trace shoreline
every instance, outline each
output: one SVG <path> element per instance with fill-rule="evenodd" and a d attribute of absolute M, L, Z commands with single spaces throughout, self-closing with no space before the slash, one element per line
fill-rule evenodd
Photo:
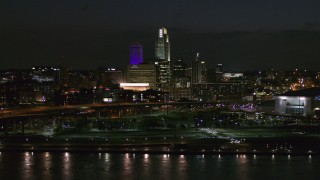
<path fill-rule="evenodd" d="M 191 148 L 187 149 L 180 149 L 172 147 L 170 144 L 151 144 L 147 146 L 141 145 L 122 147 L 118 145 L 107 145 L 98 144 L 84 147 L 84 146 L 72 144 L 58 145 L 50 145 L 40 146 L 36 144 L 24 144 L 20 145 L 14 144 L 0 144 L 0 152 L 60 152 L 58 153 L 64 152 L 87 153 L 113 153 L 124 154 L 128 153 L 135 154 L 160 154 L 183 155 L 272 155 L 291 156 L 289 155 L 298 156 L 314 155 L 316 156 L 320 155 L 319 152 L 311 151 L 258 151 L 247 148 L 239 150 L 235 148 L 225 149 L 200 149 L 196 147 Z"/>

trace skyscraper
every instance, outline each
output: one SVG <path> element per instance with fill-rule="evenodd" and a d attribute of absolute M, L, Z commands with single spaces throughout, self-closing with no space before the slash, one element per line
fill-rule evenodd
<path fill-rule="evenodd" d="M 199 58 L 199 53 L 197 53 L 196 58 L 196 60 L 194 61 L 192 61 L 192 67 L 191 65 L 192 70 L 192 74 L 191 79 L 192 84 L 200 83 L 201 81 L 201 68 Z"/>
<path fill-rule="evenodd" d="M 190 77 L 187 76 L 188 65 L 184 62 L 181 60 L 176 60 L 178 61 L 173 62 L 172 67 L 172 77 L 171 79 L 172 83 L 172 87 L 185 87 L 183 88 L 190 86 Z"/>
<path fill-rule="evenodd" d="M 199 58 L 199 53 L 197 53 L 195 61 L 192 61 L 192 72 L 191 81 L 193 84 L 202 83 L 207 83 L 207 70 L 206 61 L 200 61 Z"/>
<path fill-rule="evenodd" d="M 155 45 L 155 59 L 156 59 L 155 63 L 157 67 L 157 81 L 157 85 L 159 89 L 164 89 L 169 87 L 170 83 L 171 76 L 170 55 L 170 45 L 168 32 L 166 28 L 161 28 L 160 27 L 157 41 Z"/>
<path fill-rule="evenodd" d="M 170 45 L 168 32 L 166 28 L 160 28 L 159 31 L 158 39 L 155 46 L 155 55 L 157 60 L 163 60 L 171 62 L 170 61 Z"/>
<path fill-rule="evenodd" d="M 153 64 L 140 64 L 138 65 L 128 65 L 127 68 L 127 82 L 130 83 L 148 83 L 151 89 L 155 89 L 156 87 L 156 66 Z"/>
<path fill-rule="evenodd" d="M 216 82 L 221 82 L 222 80 L 223 71 L 223 67 L 222 64 L 217 64 L 215 74 L 216 72 L 215 76 L 216 78 Z"/>
<path fill-rule="evenodd" d="M 143 63 L 143 48 L 141 44 L 139 43 L 134 43 L 130 45 L 130 63 L 131 65 L 135 65 Z"/>
<path fill-rule="evenodd" d="M 208 78 L 207 69 L 207 65 L 206 61 L 203 60 L 200 62 L 201 66 L 201 83 L 208 83 Z"/>

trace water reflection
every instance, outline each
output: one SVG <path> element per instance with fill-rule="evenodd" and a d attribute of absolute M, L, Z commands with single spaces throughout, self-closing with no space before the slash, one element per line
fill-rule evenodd
<path fill-rule="evenodd" d="M 187 164 L 188 166 L 186 159 L 184 155 L 180 155 L 180 158 L 178 160 L 178 177 L 182 179 L 187 179 L 187 175 L 186 177 L 187 171 Z"/>
<path fill-rule="evenodd" d="M 69 156 L 71 155 L 67 152 L 64 153 L 65 160 L 69 161 Z"/>
<path fill-rule="evenodd" d="M 250 178 L 248 176 L 248 170 L 249 172 L 248 165 L 248 160 L 245 154 L 240 154 L 242 155 L 236 155 L 238 156 L 237 160 L 238 158 L 238 165 L 236 171 L 237 169 L 236 174 L 237 172 L 236 176 L 239 177 L 241 178 L 239 179 L 246 179 Z"/>
<path fill-rule="evenodd" d="M 168 176 L 171 174 L 170 170 L 172 170 L 172 160 L 169 159 L 170 155 L 168 154 L 163 154 L 162 157 L 160 166 L 159 171 L 160 169 L 160 175 L 162 175 L 158 178 L 161 179 L 172 179 Z"/>
<path fill-rule="evenodd" d="M 125 158 L 123 158 L 123 166 L 124 174 L 123 172 L 124 178 L 133 177 L 133 167 L 132 163 L 133 161 L 130 157 L 129 153 L 126 153 L 125 156 Z"/>
<path fill-rule="evenodd" d="M 31 154 L 29 152 L 25 152 L 24 157 L 24 163 L 26 166 L 30 166 L 32 162 L 31 161 L 33 160 Z"/>
<path fill-rule="evenodd" d="M 105 155 L 105 161 L 109 161 L 109 154 L 107 152 Z"/>
<path fill-rule="evenodd" d="M 109 153 L 105 153 L 104 156 L 104 160 L 102 164 L 104 170 L 109 171 L 110 169 L 110 154 Z"/>
<path fill-rule="evenodd" d="M 2 152 L 0 155 L 0 180 L 4 177 L 9 177 L 12 179 L 100 179 L 259 179 L 263 173 L 263 179 L 272 179 L 276 177 L 280 179 L 318 179 L 316 177 L 319 165 L 319 157 L 310 155 L 302 156 L 289 156 L 277 155 L 277 159 L 274 155 L 248 155 L 241 154 L 235 155 L 205 155 L 201 154 L 197 155 L 184 155 L 154 154 L 133 154 L 129 153 L 125 154 L 95 153 L 75 153 L 65 152 L 61 153 L 45 152 L 34 152 L 33 156 L 31 152 Z M 302 168 L 305 173 L 300 173 Z"/>
<path fill-rule="evenodd" d="M 34 163 L 33 160 L 34 162 L 34 157 L 32 156 L 30 152 L 25 152 L 24 154 L 23 163 L 22 161 L 23 169 L 23 177 L 25 177 L 25 179 L 32 179 L 32 175 L 34 174 L 33 169 L 32 167 Z"/>
<path fill-rule="evenodd" d="M 72 165 L 73 161 L 71 160 L 71 156 L 69 152 L 65 152 L 63 156 L 62 165 L 63 169 L 62 170 L 63 172 L 62 173 L 64 178 L 67 179 L 73 179 Z"/>
<path fill-rule="evenodd" d="M 144 154 L 144 159 L 148 159 L 149 158 L 149 154 Z"/>
<path fill-rule="evenodd" d="M 43 160 L 43 167 L 47 170 L 51 169 L 52 165 L 52 163 L 51 154 L 49 152 L 45 152 Z"/>
<path fill-rule="evenodd" d="M 309 155 L 308 158 L 308 163 L 311 164 L 312 162 L 312 155 Z"/>
<path fill-rule="evenodd" d="M 49 152 L 45 152 L 45 158 L 49 158 L 50 157 L 50 153 Z"/>
<path fill-rule="evenodd" d="M 147 177 L 147 179 L 151 178 L 152 176 L 152 171 L 151 173 L 150 169 L 152 165 L 151 160 L 149 158 L 149 154 L 144 154 L 143 157 L 143 163 L 142 161 L 143 166 L 142 175 L 143 177 Z"/>

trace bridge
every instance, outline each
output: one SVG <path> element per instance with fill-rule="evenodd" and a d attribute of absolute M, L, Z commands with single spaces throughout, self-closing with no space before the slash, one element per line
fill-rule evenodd
<path fill-rule="evenodd" d="M 217 101 L 215 102 L 155 102 L 133 103 L 117 103 L 95 104 L 72 105 L 60 106 L 45 106 L 22 108 L 2 109 L 0 113 L 0 129 L 6 137 L 9 132 L 18 132 L 25 135 L 25 129 L 39 131 L 43 127 L 50 125 L 57 127 L 63 127 L 65 123 L 71 122 L 84 123 L 86 124 L 91 123 L 95 128 L 99 122 L 105 122 L 116 118 L 129 117 L 136 117 L 137 115 L 148 114 L 156 112 L 162 114 L 168 113 L 170 111 L 174 108 L 180 106 L 186 106 L 186 108 L 193 107 L 200 107 L 200 108 L 211 105 L 215 105 L 221 102 Z M 152 108 L 154 107 L 160 107 L 158 108 Z"/>
<path fill-rule="evenodd" d="M 45 114 L 49 115 L 53 112 L 59 112 L 77 110 L 91 110 L 89 109 L 96 111 L 111 108 L 126 108 L 135 107 L 158 106 L 158 107 L 171 105 L 172 106 L 176 106 L 197 105 L 211 105 L 216 104 L 221 102 L 219 101 L 216 101 L 212 102 L 154 102 L 132 103 L 116 103 L 94 104 L 73 105 L 57 106 L 41 106 L 37 107 L 21 108 L 17 108 L 5 109 L 1 110 L 1 115 L 0 119 L 19 117 L 23 117 L 30 116 L 30 117 L 40 115 L 38 116 L 45 115 Z"/>

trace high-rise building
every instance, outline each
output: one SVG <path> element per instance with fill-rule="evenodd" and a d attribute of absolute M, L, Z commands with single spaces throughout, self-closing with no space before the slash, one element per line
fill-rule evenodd
<path fill-rule="evenodd" d="M 138 65 L 128 65 L 127 70 L 127 83 L 149 83 L 149 85 L 151 89 L 155 89 L 156 87 L 156 68 L 154 64 L 140 64 Z"/>
<path fill-rule="evenodd" d="M 191 79 L 192 84 L 200 83 L 201 77 L 201 70 L 200 61 L 198 60 L 199 56 L 199 52 L 198 54 L 197 52 L 196 59 L 194 62 L 193 60 L 191 66 L 192 70 L 192 74 Z"/>
<path fill-rule="evenodd" d="M 174 62 L 173 62 L 171 67 L 172 69 L 171 87 L 169 89 L 169 98 L 175 100 L 191 99 L 192 97 L 191 89 L 190 86 L 191 86 L 190 75 L 189 71 L 190 67 L 184 62 L 182 60 L 178 60 Z"/>
<path fill-rule="evenodd" d="M 155 60 L 156 58 L 155 64 L 157 68 L 157 87 L 160 89 L 164 89 L 168 88 L 170 84 L 171 74 L 170 55 L 170 45 L 168 32 L 166 28 L 161 28 L 160 27 L 157 41 L 155 45 Z"/>
<path fill-rule="evenodd" d="M 157 65 L 158 77 L 157 79 L 158 83 L 158 87 L 162 90 L 168 87 L 169 87 L 171 78 L 170 63 L 169 61 L 160 61 L 156 63 Z"/>
<path fill-rule="evenodd" d="M 222 73 L 223 71 L 222 72 L 223 69 L 222 64 L 217 64 L 216 69 L 216 73 Z"/>
<path fill-rule="evenodd" d="M 200 60 L 201 72 L 201 83 L 207 83 L 208 79 L 207 70 L 207 65 L 206 61 L 202 60 L 201 62 Z"/>
<path fill-rule="evenodd" d="M 143 48 L 141 44 L 139 43 L 134 43 L 130 45 L 130 63 L 131 65 L 135 65 L 143 63 Z"/>
<path fill-rule="evenodd" d="M 160 28 L 158 38 L 155 47 L 155 55 L 157 60 L 163 60 L 171 62 L 170 61 L 170 45 L 168 32 L 166 28 Z"/>
<path fill-rule="evenodd" d="M 222 64 L 217 64 L 215 74 L 216 72 L 215 78 L 216 76 L 216 82 L 221 82 L 222 81 L 223 69 L 223 68 Z"/>
<path fill-rule="evenodd" d="M 197 53 L 195 61 L 192 61 L 192 72 L 191 81 L 193 84 L 202 83 L 206 83 L 207 81 L 207 69 L 206 62 L 204 61 L 200 61 L 199 58 L 199 53 Z"/>
<path fill-rule="evenodd" d="M 172 82 L 171 82 L 173 87 L 189 87 L 190 85 L 190 77 L 189 77 L 187 72 L 188 68 L 188 65 L 184 62 L 181 60 L 176 60 L 172 65 L 172 79 L 171 77 Z"/>

